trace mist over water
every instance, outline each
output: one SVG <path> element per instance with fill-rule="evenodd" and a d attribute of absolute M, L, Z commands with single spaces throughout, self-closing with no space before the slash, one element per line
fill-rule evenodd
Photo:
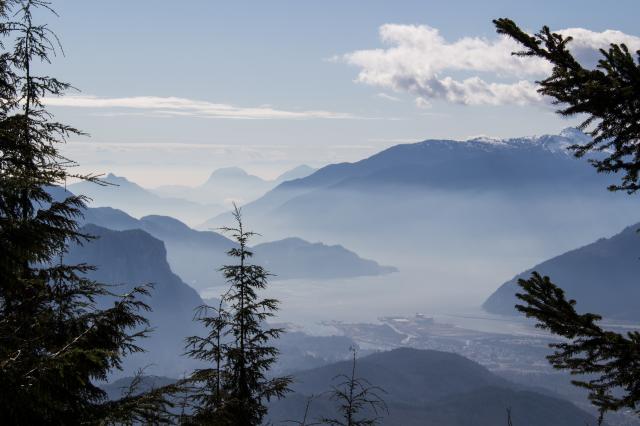
<path fill-rule="evenodd" d="M 261 231 L 263 241 L 294 235 L 310 240 L 341 245 L 381 264 L 395 266 L 400 271 L 382 276 L 326 280 L 272 280 L 267 291 L 268 295 L 281 300 L 280 320 L 310 327 L 324 320 L 357 321 L 374 321 L 379 317 L 392 315 L 482 313 L 479 307 L 496 288 L 516 275 L 549 258 L 619 232 L 627 226 L 639 220 L 635 200 L 616 194 L 607 194 L 604 190 L 595 197 L 545 194 L 507 196 L 503 194 L 409 193 L 386 202 L 381 199 L 375 207 L 358 203 L 360 195 L 345 193 L 340 194 L 341 205 L 331 204 L 332 213 L 313 213 L 313 206 L 291 217 L 281 212 L 270 216 L 247 210 L 249 227 Z M 210 289 L 204 293 L 215 295 L 217 289 Z"/>
<path fill-rule="evenodd" d="M 215 307 L 228 289 L 219 267 L 235 262 L 224 253 L 236 245 L 220 229 L 237 223 L 231 213 L 220 213 L 195 226 L 193 213 L 201 215 L 212 194 L 239 194 L 239 199 L 260 198 L 242 205 L 243 229 L 258 232 L 248 243 L 255 255 L 250 261 L 273 273 L 259 297 L 279 299 L 279 309 L 268 322 L 288 330 L 280 339 L 282 362 L 277 371 L 295 372 L 346 359 L 349 346 L 372 352 L 402 347 L 458 354 L 496 372 L 510 371 L 524 385 L 533 377 L 555 392 L 553 381 L 545 385 L 552 373 L 544 360 L 551 334 L 533 327 L 533 321 L 514 314 L 511 298 L 498 310 L 485 303 L 489 297 L 501 301 L 499 287 L 513 297 L 509 281 L 542 262 L 614 235 L 640 221 L 637 198 L 605 191 L 610 177 L 595 174 L 587 162 L 579 162 L 557 148 L 569 140 L 562 135 L 531 140 L 525 138 L 501 143 L 436 141 L 400 146 L 355 163 L 335 164 L 294 179 L 267 182 L 234 167 L 216 171 L 199 187 L 171 186 L 152 191 L 115 176 L 128 193 L 102 203 L 138 212 L 139 220 L 115 209 L 90 209 L 88 222 L 119 230 L 141 229 L 166 249 L 165 278 L 177 273 L 184 287 Z M 174 352 L 179 354 L 185 331 L 179 322 L 169 321 L 170 326 L 159 332 L 156 345 L 167 345 L 167 329 L 174 340 Z M 159 359 L 153 373 L 175 377 L 193 365 L 173 362 L 171 356 Z M 193 315 L 191 306 L 174 307 L 175 294 L 163 294 L 170 308 L 164 315 L 178 311 L 190 322 Z M 146 357 L 133 357 L 127 371 L 146 362 Z M 571 276 L 565 275 L 559 285 L 571 286 Z M 168 217 L 148 209 L 167 211 L 173 208 Z M 579 288 L 575 297 L 584 301 Z M 591 281 L 608 281 L 599 276 Z M 583 394 L 572 400 L 582 402 Z"/>
<path fill-rule="evenodd" d="M 13 0 L 0 2 L 0 213 L 0 425 L 79 424 L 467 426 L 640 425 L 640 137 L 640 72 L 640 38 L 633 8 L 593 1 L 562 5 L 546 0 L 527 5 L 484 2 L 344 2 L 172 2 Z"/>

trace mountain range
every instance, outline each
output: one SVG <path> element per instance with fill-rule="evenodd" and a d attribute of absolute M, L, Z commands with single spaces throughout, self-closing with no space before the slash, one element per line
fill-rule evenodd
<path fill-rule="evenodd" d="M 251 174 L 238 167 L 228 167 L 215 170 L 203 184 L 195 187 L 179 185 L 167 185 L 156 188 L 152 192 L 164 197 L 184 198 L 190 201 L 204 204 L 211 203 L 228 206 L 233 202 L 244 204 L 258 198 L 271 189 L 285 181 L 303 178 L 313 173 L 315 169 L 305 165 L 301 165 L 285 172 L 273 180 L 266 180 Z"/>
<path fill-rule="evenodd" d="M 557 256 L 536 265 L 503 284 L 483 304 L 484 309 L 492 313 L 511 315 L 518 314 L 514 307 L 517 302 L 515 294 L 520 289 L 517 285 L 518 279 L 528 279 L 532 271 L 536 271 L 543 275 L 548 275 L 552 281 L 564 289 L 567 298 L 577 300 L 576 309 L 580 312 L 588 312 L 597 313 L 607 318 L 635 321 L 640 320 L 640 313 L 637 302 L 640 298 L 640 287 L 637 280 L 640 275 L 640 237 L 638 233 L 640 223 L 628 227 L 619 233 L 609 238 L 602 238 L 592 243 Z"/>
<path fill-rule="evenodd" d="M 259 199 L 246 205 L 245 212 L 268 217 L 282 216 L 282 222 L 293 218 L 298 221 L 316 219 L 320 210 L 326 222 L 337 218 L 347 206 L 360 203 L 361 199 L 351 201 L 345 194 L 365 195 L 375 201 L 376 197 L 400 201 L 409 194 L 426 196 L 432 193 L 453 191 L 471 196 L 480 193 L 501 193 L 515 198 L 539 196 L 551 189 L 550 194 L 571 192 L 582 194 L 605 193 L 605 187 L 612 178 L 597 174 L 587 162 L 575 159 L 567 150 L 570 145 L 588 140 L 587 136 L 574 129 L 566 129 L 558 135 L 504 139 L 477 138 L 463 141 L 447 140 L 427 140 L 417 143 L 396 145 L 370 157 L 353 163 L 342 163 L 329 165 L 306 177 L 282 183 Z M 329 205 L 332 211 L 326 219 L 325 214 Z M 207 226 L 215 225 L 220 222 L 214 219 Z"/>
<path fill-rule="evenodd" d="M 159 196 L 148 190 L 124 178 L 110 173 L 102 179 L 105 185 L 98 185 L 86 181 L 70 184 L 67 189 L 75 194 L 81 194 L 90 198 L 92 207 L 111 207 L 125 211 L 129 214 L 138 217 L 151 214 L 159 214 L 179 217 L 190 223 L 198 223 L 208 216 L 217 214 L 226 211 L 226 208 L 219 204 L 213 203 L 198 203 L 179 197 L 168 198 Z"/>
<path fill-rule="evenodd" d="M 112 207 L 122 210 L 135 217 L 140 217 L 152 214 L 176 217 L 187 223 L 197 224 L 212 216 L 222 213 L 227 210 L 232 201 L 243 203 L 259 197 L 269 190 L 286 180 L 297 179 L 309 175 L 316 169 L 303 165 L 287 171 L 272 181 L 265 180 L 259 177 L 252 175 L 237 167 L 222 168 L 214 171 L 205 183 L 197 187 L 177 186 L 164 186 L 154 189 L 147 189 L 123 177 L 110 173 L 101 179 L 105 185 L 97 185 L 87 182 L 76 182 L 67 187 L 72 193 L 85 195 L 92 199 L 92 207 Z"/>
<path fill-rule="evenodd" d="M 577 159 L 567 150 L 568 146 L 587 141 L 589 137 L 574 129 L 567 129 L 559 134 L 505 139 L 476 138 L 464 141 L 446 140 L 426 140 L 418 143 L 397 145 L 357 162 L 327 165 L 305 178 L 284 182 L 255 201 L 243 206 L 244 218 L 255 228 L 277 239 L 295 235 L 306 240 L 338 241 L 366 257 L 381 259 L 398 267 L 402 271 L 415 270 L 423 287 L 431 286 L 435 294 L 442 294 L 442 283 L 447 283 L 446 289 L 457 289 L 457 303 L 480 305 L 494 289 L 497 276 L 511 276 L 531 265 L 582 245 L 636 222 L 640 198 L 607 191 L 606 187 L 616 179 L 615 175 L 598 174 L 585 158 Z M 198 229 L 214 228 L 229 222 L 229 215 L 224 213 L 200 225 Z"/>
<path fill-rule="evenodd" d="M 87 209 L 83 221 L 116 230 L 142 229 L 165 243 L 169 263 L 174 271 L 191 286 L 198 290 L 224 285 L 224 280 L 219 271 L 220 267 L 230 261 L 226 251 L 235 246 L 234 242 L 217 232 L 193 230 L 178 220 L 171 217 L 152 215 L 136 219 L 119 210 L 104 207 Z M 256 262 L 262 265 L 274 275 L 273 279 L 326 279 L 385 274 L 396 271 L 394 267 L 382 266 L 373 261 L 360 258 L 357 254 L 338 245 L 328 246 L 321 243 L 311 243 L 298 238 L 289 238 L 282 240 L 259 244 L 253 247 Z"/>

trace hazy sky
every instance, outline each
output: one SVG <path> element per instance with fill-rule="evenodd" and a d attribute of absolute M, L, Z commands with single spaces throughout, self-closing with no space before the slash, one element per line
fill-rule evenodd
<path fill-rule="evenodd" d="M 555 116 L 547 102 L 536 94 L 533 82 L 546 74 L 549 65 L 533 60 L 525 61 L 508 56 L 515 45 L 495 34 L 491 19 L 508 16 L 532 32 L 544 24 L 575 37 L 575 53 L 586 61 L 594 61 L 594 49 L 620 40 L 639 50 L 637 19 L 640 6 L 637 0 L 597 1 L 586 0 L 546 1 L 479 0 L 415 1 L 235 1 L 187 0 L 183 1 L 147 0 L 61 0 L 53 3 L 61 17 L 50 20 L 64 44 L 66 57 L 59 57 L 47 72 L 70 82 L 82 92 L 51 101 L 57 116 L 92 134 L 91 139 L 73 139 L 66 151 L 91 171 L 120 173 L 148 187 L 169 183 L 199 183 L 216 167 L 236 165 L 268 178 L 303 162 L 317 167 L 331 162 L 357 160 L 392 145 L 429 138 L 465 138 L 478 135 L 507 136 L 553 133 L 574 123 Z"/>

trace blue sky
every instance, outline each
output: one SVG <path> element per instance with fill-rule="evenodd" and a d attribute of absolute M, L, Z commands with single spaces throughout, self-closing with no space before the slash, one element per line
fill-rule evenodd
<path fill-rule="evenodd" d="M 91 171 L 121 173 L 148 186 L 170 183 L 197 183 L 216 167 L 238 165 L 267 178 L 303 162 L 317 167 L 330 162 L 356 160 L 393 144 L 432 138 L 465 138 L 477 135 L 508 136 L 553 133 L 575 122 L 557 118 L 545 102 L 533 100 L 527 87 L 514 96 L 512 82 L 536 80 L 538 64 L 514 65 L 513 70 L 482 64 L 483 56 L 461 64 L 458 59 L 468 50 L 455 42 L 467 37 L 487 44 L 487 61 L 501 49 L 490 19 L 509 16 L 530 31 L 546 23 L 553 29 L 580 28 L 590 31 L 585 37 L 590 40 L 606 30 L 618 30 L 635 43 L 639 3 L 631 0 L 611 2 L 575 0 L 557 1 L 284 1 L 227 2 L 192 0 L 178 2 L 161 0 L 111 1 L 64 0 L 53 3 L 61 17 L 50 21 L 62 39 L 66 55 L 57 59 L 47 72 L 73 83 L 89 100 L 68 101 L 53 108 L 59 117 L 89 132 L 92 138 L 72 140 L 67 152 Z M 420 52 L 429 31 L 437 31 L 436 48 L 443 47 L 441 57 L 433 58 L 433 43 Z M 420 84 L 418 92 L 405 83 L 407 78 Z M 481 99 L 474 96 L 478 86 L 488 94 Z M 481 79 L 481 85 L 464 83 L 469 77 Z M 387 42 L 381 40 L 381 28 L 386 28 Z M 494 92 L 492 84 L 509 84 Z M 381 51 L 386 65 L 379 65 Z M 443 84 L 448 77 L 454 86 Z"/>

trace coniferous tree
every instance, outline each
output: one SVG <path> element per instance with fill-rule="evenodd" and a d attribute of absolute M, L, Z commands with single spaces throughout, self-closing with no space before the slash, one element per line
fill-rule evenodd
<path fill-rule="evenodd" d="M 213 317 L 201 316 L 200 321 L 212 331 L 204 338 L 196 336 L 187 339 L 191 348 L 187 353 L 195 358 L 213 363 L 214 367 L 195 371 L 190 380 L 194 385 L 193 390 L 195 405 L 194 414 L 190 421 L 197 424 L 241 425 L 246 426 L 260 425 L 267 412 L 265 403 L 272 398 L 281 398 L 289 391 L 288 387 L 291 381 L 289 377 L 268 378 L 269 369 L 277 359 L 278 350 L 270 345 L 270 341 L 277 338 L 284 331 L 279 328 L 268 328 L 266 322 L 278 308 L 278 301 L 274 299 L 260 299 L 257 292 L 266 287 L 269 274 L 263 267 L 249 263 L 253 253 L 249 250 L 248 241 L 255 233 L 244 230 L 240 209 L 234 206 L 234 217 L 238 226 L 222 229 L 231 234 L 237 245 L 227 253 L 237 260 L 236 264 L 223 266 L 221 270 L 230 286 Z M 206 308 L 200 312 L 212 312 Z M 221 303 L 227 306 L 224 310 Z"/>
<path fill-rule="evenodd" d="M 146 334 L 146 322 L 141 313 L 149 308 L 137 298 L 148 290 L 141 287 L 119 297 L 112 308 L 105 310 L 95 309 L 96 298 L 110 295 L 107 288 L 87 278 L 85 274 L 93 268 L 88 265 L 66 265 L 63 260 L 68 244 L 85 242 L 91 237 L 82 233 L 77 222 L 85 205 L 85 197 L 72 195 L 63 200 L 54 200 L 48 188 L 63 184 L 70 178 L 97 181 L 95 176 L 70 173 L 72 162 L 61 155 L 58 146 L 70 136 L 81 134 L 76 128 L 55 121 L 43 104 L 45 96 L 61 96 L 71 85 L 48 76 L 36 75 L 33 69 L 49 62 L 59 47 L 57 38 L 47 25 L 33 22 L 37 9 L 54 12 L 45 0 L 0 0 L 0 36 L 14 47 L 8 50 L 3 43 L 0 58 L 0 418 L 3 423 L 14 425 L 104 423 L 116 418 L 123 422 L 146 418 L 145 410 L 135 411 L 134 406 L 143 396 L 130 397 L 120 403 L 106 401 L 106 395 L 94 382 L 106 379 L 109 370 L 120 367 L 124 355 L 142 350 L 135 344 L 135 339 Z M 154 396 L 146 395 L 146 403 L 159 400 Z M 161 410 L 155 410 L 152 417 L 159 418 Z"/>
<path fill-rule="evenodd" d="M 636 409 L 640 400 L 640 332 L 635 331 L 629 332 L 625 335 L 603 329 L 596 323 L 602 318 L 598 315 L 589 313 L 579 314 L 575 311 L 576 300 L 566 300 L 563 290 L 551 282 L 549 278 L 534 272 L 529 280 L 520 279 L 519 284 L 524 291 L 516 296 L 526 304 L 515 307 L 527 316 L 538 320 L 537 327 L 548 330 L 570 340 L 550 345 L 556 351 L 547 357 L 549 361 L 555 368 L 568 370 L 574 375 L 583 376 L 587 374 L 586 378 L 571 381 L 575 385 L 588 390 L 590 402 L 598 408 L 600 415 L 599 422 L 603 421 L 604 414 L 608 411 L 616 411 L 622 408 Z"/>
<path fill-rule="evenodd" d="M 624 44 L 611 44 L 608 50 L 600 49 L 602 57 L 596 69 L 584 68 L 569 50 L 571 38 L 554 33 L 545 25 L 535 36 L 525 33 L 510 19 L 502 18 L 494 21 L 498 32 L 510 36 L 524 46 L 525 50 L 513 54 L 543 58 L 553 65 L 552 75 L 539 82 L 539 92 L 553 98 L 555 103 L 562 106 L 557 112 L 566 117 L 585 113 L 587 117 L 580 127 L 592 136 L 591 142 L 571 146 L 578 158 L 592 152 L 598 152 L 599 156 L 590 160 L 598 172 L 611 173 L 623 172 L 621 183 L 609 187 L 611 191 L 622 190 L 633 193 L 640 189 L 640 52 L 636 52 L 636 59 Z M 640 403 L 640 332 L 631 332 L 626 335 L 605 330 L 596 323 L 602 318 L 593 313 L 579 314 L 575 311 L 576 300 L 566 300 L 563 290 L 544 277 L 534 272 L 530 279 L 517 282 L 524 292 L 516 296 L 526 304 L 515 306 L 518 310 L 538 321 L 537 326 L 567 339 L 566 342 L 551 345 L 556 351 L 547 358 L 555 368 L 568 370 L 574 375 L 589 375 L 583 380 L 574 380 L 573 384 L 588 389 L 590 399 L 600 412 L 600 423 L 607 411 L 628 407 L 637 410 Z"/>
<path fill-rule="evenodd" d="M 640 51 L 632 53 L 625 44 L 611 44 L 608 50 L 600 49 L 602 57 L 595 69 L 585 68 L 572 54 L 569 48 L 572 38 L 553 33 L 546 25 L 535 35 L 526 34 L 509 18 L 493 20 L 498 32 L 512 37 L 524 47 L 524 51 L 513 53 L 516 55 L 538 57 L 548 61 L 554 66 L 551 75 L 539 83 L 539 93 L 551 97 L 560 108 L 557 112 L 564 116 L 587 115 L 579 127 L 593 136 L 591 141 L 570 147 L 579 158 L 593 151 L 603 155 L 590 160 L 598 172 L 609 173 L 623 172 L 621 183 L 609 186 L 610 190 L 624 190 L 632 193 L 640 189 L 639 179 L 640 167 Z"/>
<path fill-rule="evenodd" d="M 329 393 L 330 399 L 339 403 L 340 417 L 324 418 L 320 422 L 333 426 L 376 426 L 382 419 L 381 413 L 387 412 L 387 406 L 380 394 L 385 391 L 381 388 L 370 384 L 367 380 L 356 376 L 357 351 L 352 348 L 352 369 L 350 375 L 340 375 L 334 378 L 334 380 L 343 380 L 337 385 L 335 385 Z M 367 410 L 372 411 L 374 416 L 368 416 L 362 412 Z"/>
<path fill-rule="evenodd" d="M 213 367 L 197 369 L 188 379 L 182 380 L 187 396 L 183 404 L 183 409 L 193 409 L 195 416 L 190 416 L 183 412 L 181 424 L 198 424 L 223 425 L 230 424 L 231 420 L 225 410 L 225 404 L 229 398 L 227 394 L 228 388 L 222 385 L 232 379 L 227 368 L 227 353 L 230 347 L 228 336 L 230 332 L 229 326 L 230 322 L 229 312 L 224 308 L 225 296 L 220 299 L 218 308 L 207 305 L 202 305 L 196 309 L 196 319 L 210 332 L 205 336 L 191 336 L 187 338 L 187 355 L 197 360 L 213 365 Z"/>

